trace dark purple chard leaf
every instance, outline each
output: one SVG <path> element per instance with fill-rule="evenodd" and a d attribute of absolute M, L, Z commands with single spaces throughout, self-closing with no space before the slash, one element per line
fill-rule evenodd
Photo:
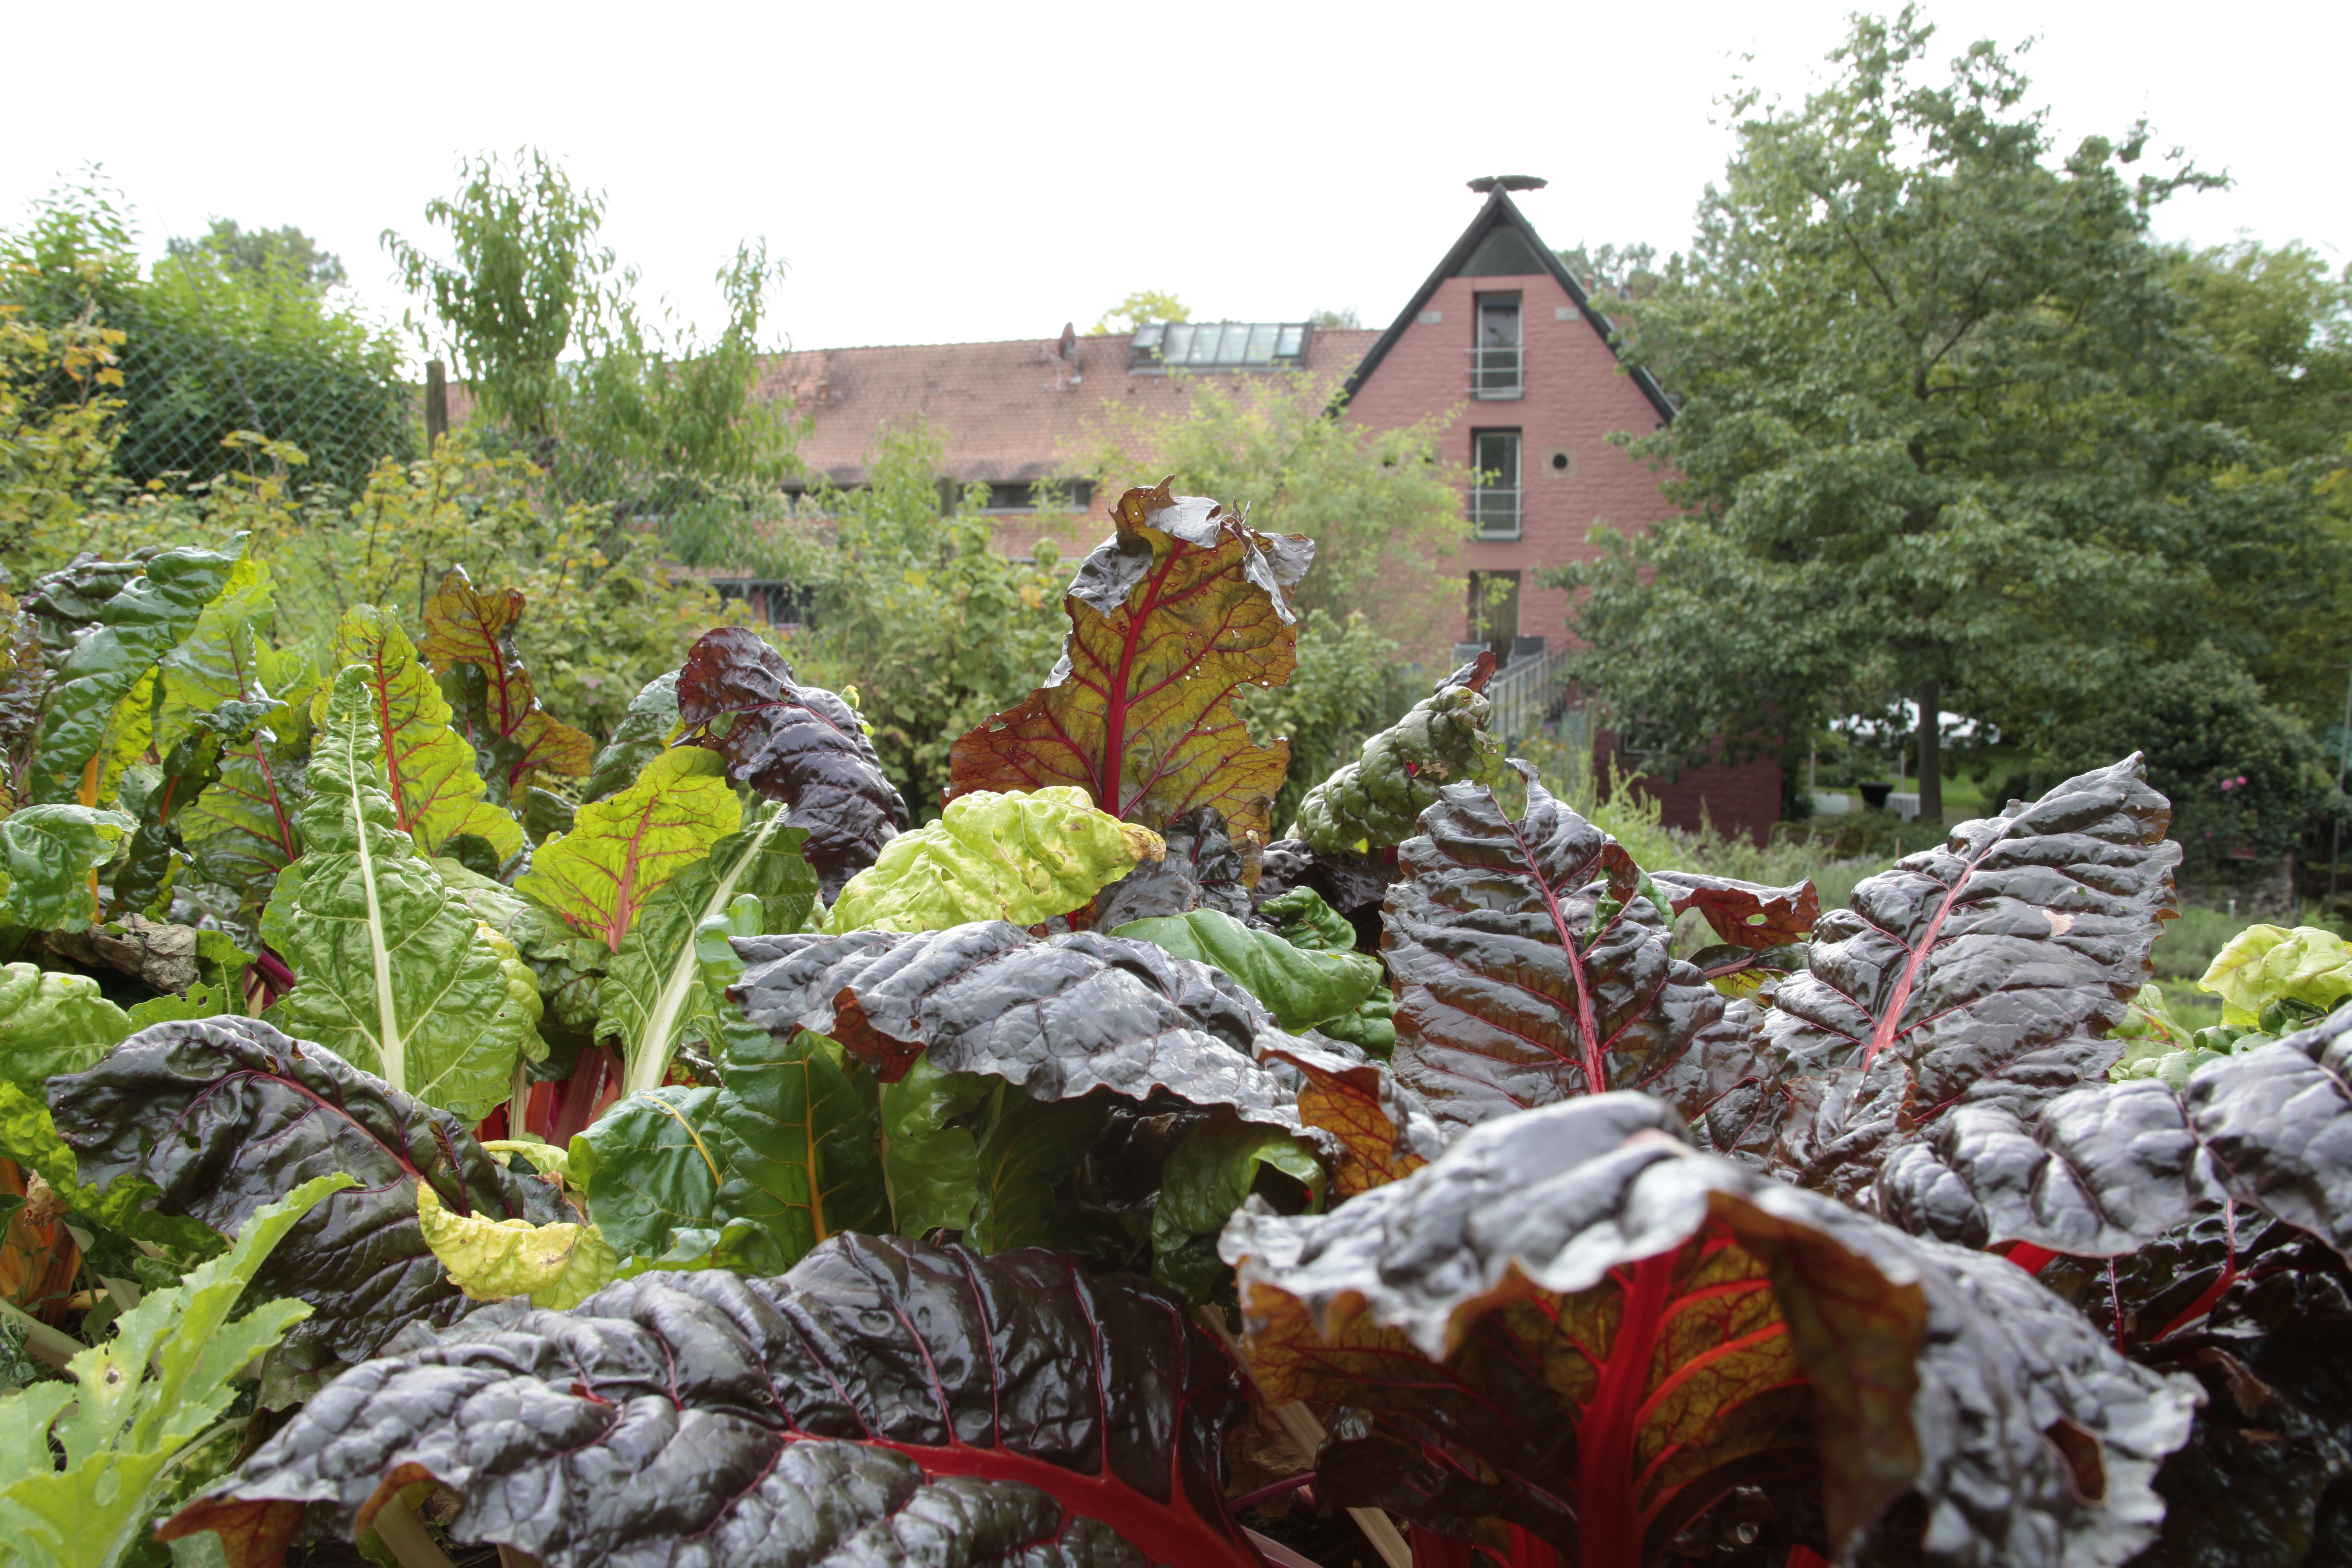
<path fill-rule="evenodd" d="M 1139 864 L 1121 880 L 1097 894 L 1091 928 L 1107 931 L 1137 920 L 1185 913 L 1203 907 L 1244 920 L 1251 910 L 1250 884 L 1255 880 L 1262 851 L 1245 837 L 1237 843 L 1229 833 L 1223 815 L 1212 806 L 1204 806 L 1169 824 L 1162 835 L 1167 850 L 1160 859 Z"/>
<path fill-rule="evenodd" d="M 1814 927 L 1805 972 L 1780 984 L 1766 1031 L 1774 1045 L 1813 1070 L 1870 1068 L 1884 1056 L 1903 1061 L 1916 1079 L 1916 1116 L 1924 1122 L 1966 1097 L 2032 1102 L 2101 1078 L 2121 1050 L 2105 1037 L 2150 974 L 2149 949 L 2176 909 L 2172 874 L 2182 851 L 2164 837 L 2171 814 L 2137 757 L 2061 784 L 2036 802 L 1953 828 L 1945 847 L 1912 856 L 1857 886 L 1849 909 L 1826 913 Z"/>
<path fill-rule="evenodd" d="M 1245 1122 L 1303 1133 L 1292 1090 L 1255 1059 L 1261 1049 L 1293 1045 L 1263 1007 L 1214 969 L 1173 956 L 1153 944 L 1086 931 L 1040 940 L 1006 922 L 991 921 L 926 932 L 857 931 L 837 936 L 806 934 L 738 938 L 733 946 L 747 966 L 741 984 L 729 990 L 753 1023 L 776 1034 L 799 1028 L 834 1038 L 893 1083 L 919 1054 L 942 1073 L 984 1073 L 1002 1079 L 1040 1102 L 1069 1101 L 1098 1090 L 1136 1100 L 1164 1099 L 1202 1109 L 1231 1106 Z"/>
<path fill-rule="evenodd" d="M 1459 1127 L 1580 1094 L 1643 1086 L 1668 1071 L 1699 1033 L 1723 1017 L 1725 1002 L 1692 966 L 1672 958 L 1664 916 L 1639 889 L 1641 873 L 1615 840 L 1555 800 L 1521 763 L 1526 781 L 1526 815 L 1514 822 L 1493 789 L 1482 783 L 1449 785 L 1422 816 L 1423 834 L 1399 847 L 1405 879 L 1389 890 L 1383 951 L 1396 987 L 1394 1067 L 1401 1080 L 1428 1101 L 1440 1120 Z"/>
<path fill-rule="evenodd" d="M 122 1176 L 139 1177 L 157 1187 L 156 1213 L 191 1217 L 226 1238 L 255 1211 L 317 1175 L 344 1171 L 360 1183 L 310 1210 L 256 1277 L 257 1289 L 309 1301 L 314 1315 L 289 1330 L 280 1352 L 292 1373 L 326 1373 L 365 1359 L 409 1323 L 450 1323 L 471 1306 L 447 1277 L 418 1228 L 416 1183 L 425 1180 L 452 1212 L 540 1224 L 575 1218 L 548 1183 L 507 1172 L 480 1149 L 463 1122 L 403 1094 L 317 1046 L 290 1038 L 259 1019 L 226 1016 L 155 1025 L 133 1036 L 87 1071 L 50 1079 L 47 1092 L 61 1139 L 75 1152 L 83 1181 L 100 1187 Z"/>
<path fill-rule="evenodd" d="M 1781 889 L 1696 872 L 1652 872 L 1652 883 L 1665 893 L 1674 914 L 1698 908 L 1722 942 L 1757 951 L 1774 948 L 1802 941 L 1811 931 L 1821 913 L 1818 894 L 1811 879 Z"/>
<path fill-rule="evenodd" d="M 1384 862 L 1353 857 L 1320 855 L 1302 839 L 1280 839 L 1267 846 L 1262 859 L 1259 879 L 1252 894 L 1256 904 L 1302 887 L 1312 889 L 1336 911 L 1349 916 L 1371 907 L 1374 914 L 1398 873 Z"/>
<path fill-rule="evenodd" d="M 2074 1090 L 2024 1114 L 2007 1105 L 1962 1106 L 1889 1161 L 1877 1184 L 1878 1211 L 1904 1228 L 1972 1246 L 1995 1247 L 2017 1240 L 2073 1256 L 2103 1257 L 2131 1253 L 2183 1221 L 2198 1205 L 2223 1197 L 2307 1232 L 2340 1254 L 2352 1257 L 2352 1013 L 2276 1042 L 2210 1063 L 2191 1077 L 2185 1095 L 2152 1079 Z"/>
<path fill-rule="evenodd" d="M 1335 1407 L 1316 1486 L 1324 1503 L 1398 1508 L 1425 1528 L 1473 1540 L 1500 1517 L 1588 1568 L 1631 1568 L 1664 1560 L 1676 1536 L 1738 1486 L 1779 1496 L 1801 1522 L 1807 1493 L 1820 1496 L 1827 1533 L 1794 1543 L 1841 1559 L 2017 1568 L 2125 1563 L 2154 1536 L 2163 1510 L 2151 1484 L 2160 1460 L 2188 1438 L 2195 1390 L 2118 1355 L 2083 1317 L 2005 1260 L 1908 1237 L 1835 1203 L 1688 1149 L 1674 1111 L 1643 1096 L 1611 1093 L 1497 1120 L 1475 1129 L 1427 1167 L 1318 1216 L 1282 1218 L 1255 1206 L 1234 1217 L 1222 1246 L 1238 1273 L 1251 1364 L 1267 1396 Z"/>
<path fill-rule="evenodd" d="M 1653 1081 L 1648 1091 L 1675 1107 L 1689 1124 L 1699 1145 L 1705 1150 L 1760 1167 L 1766 1164 L 1786 1118 L 1792 1098 L 1788 1087 L 1795 1068 L 1783 1055 L 1759 1049 L 1761 1014 L 1750 1000 L 1729 1001 L 1721 1018 L 1700 1030 L 1669 1070 Z"/>
<path fill-rule="evenodd" d="M 828 689 L 796 684 L 790 665 L 753 632 L 744 627 L 719 627 L 696 643 L 679 674 L 676 694 L 687 741 L 718 751 L 727 761 L 728 776 L 792 806 L 786 826 L 810 831 L 803 851 L 829 900 L 853 875 L 873 864 L 882 847 L 909 825 L 906 804 L 882 771 L 878 756 L 849 705 Z"/>
<path fill-rule="evenodd" d="M 611 1286 L 569 1312 L 494 1307 L 425 1348 L 346 1373 L 224 1482 L 185 1507 L 160 1531 L 167 1539 L 218 1530 L 233 1568 L 274 1564 L 309 1511 L 314 1530 L 353 1536 L 403 1485 L 431 1479 L 457 1495 L 454 1538 L 526 1551 L 553 1568 L 664 1568 L 685 1563 L 1021 1565 L 1024 1568 L 1256 1568 L 1260 1562 L 1221 1500 L 1223 1434 L 1246 1407 L 1229 1360 L 1171 1291 L 1132 1278 L 1089 1279 L 1065 1255 L 1034 1249 L 990 1258 L 906 1240 L 850 1236 L 830 1240 L 782 1278 L 746 1279 L 724 1272 L 651 1275 Z"/>

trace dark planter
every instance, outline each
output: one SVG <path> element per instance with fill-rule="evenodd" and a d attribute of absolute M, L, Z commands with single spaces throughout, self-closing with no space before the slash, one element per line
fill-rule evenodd
<path fill-rule="evenodd" d="M 1866 783 L 1859 785 L 1858 790 L 1867 809 L 1877 811 L 1886 810 L 1888 799 L 1893 792 L 1893 784 L 1886 783 Z"/>

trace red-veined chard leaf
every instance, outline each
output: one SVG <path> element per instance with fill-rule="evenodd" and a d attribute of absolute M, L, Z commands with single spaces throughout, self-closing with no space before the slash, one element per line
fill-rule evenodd
<path fill-rule="evenodd" d="M 1298 1040 L 1267 1049 L 1267 1059 L 1290 1064 L 1304 1075 L 1297 1103 L 1303 1123 L 1328 1134 L 1339 1146 L 1329 1181 L 1333 1196 L 1343 1199 L 1401 1179 L 1438 1156 L 1446 1145 L 1444 1131 L 1419 1098 L 1400 1085 L 1386 1064 L 1358 1059 Z"/>
<path fill-rule="evenodd" d="M 524 595 L 511 587 L 488 594 L 475 589 L 462 566 L 452 567 L 424 608 L 426 635 L 417 652 L 446 677 L 454 676 L 465 692 L 467 721 L 478 746 L 495 759 L 504 796 L 520 798 L 536 770 L 578 776 L 589 773 L 595 747 L 592 737 L 554 719 L 540 708 L 532 678 L 515 648 L 515 638 L 525 607 Z"/>
<path fill-rule="evenodd" d="M 226 585 L 243 551 L 230 554 L 187 546 L 165 551 L 146 561 L 138 574 L 91 607 L 98 626 L 72 646 L 56 668 L 29 794 L 37 801 L 96 803 L 96 780 L 86 774 L 108 746 L 109 731 L 117 725 L 119 712 L 142 681 L 152 680 L 158 662 L 193 632 L 204 609 Z"/>
<path fill-rule="evenodd" d="M 597 994 L 597 1037 L 619 1040 L 625 1056 L 626 1087 L 634 1094 L 660 1086 L 678 1046 L 713 1009 L 716 1003 L 701 987 L 694 935 L 704 922 L 727 914 L 739 896 L 758 896 L 765 930 L 795 931 L 804 924 L 816 900 L 817 879 L 802 852 L 808 830 L 788 826 L 785 808 L 772 804 L 660 889 L 646 904 L 614 952 Z"/>
<path fill-rule="evenodd" d="M 1424 1099 L 1442 1121 L 1459 1126 L 1576 1095 L 1643 1086 L 1667 1072 L 1700 1032 L 1722 1018 L 1725 1002 L 1693 967 L 1670 957 L 1670 927 L 1641 887 L 1641 873 L 1613 838 L 1558 803 L 1526 769 L 1526 814 L 1515 821 L 1489 784 L 1450 784 L 1423 816 L 1423 834 L 1399 847 L 1405 878 L 1389 889 L 1383 952 L 1397 986 L 1395 1065 L 1399 1078 Z"/>
<path fill-rule="evenodd" d="M 1499 744 L 1486 729 L 1488 705 L 1483 692 L 1496 666 L 1494 655 L 1487 650 L 1454 672 L 1389 729 L 1365 741 L 1360 756 L 1308 792 L 1300 804 L 1297 828 L 1311 851 L 1325 856 L 1358 856 L 1400 843 L 1413 834 L 1421 814 L 1438 800 L 1442 788 L 1458 783 L 1496 784 L 1502 778 L 1504 763 Z"/>
<path fill-rule="evenodd" d="M 1339 1407 L 1317 1471 L 1323 1501 L 1403 1509 L 1421 1524 L 1475 1540 L 1499 1516 L 1588 1568 L 1639 1568 L 1734 1486 L 1756 1487 L 1798 1531 L 1792 1544 L 1822 1553 L 1870 1538 L 1893 1560 L 2029 1568 L 2123 1563 L 2152 1538 L 2163 1509 L 2150 1484 L 2159 1461 L 2188 1436 L 2194 1391 L 2123 1359 L 2075 1311 L 2004 1260 L 1915 1240 L 1832 1202 L 1687 1148 L 1673 1111 L 1638 1095 L 1611 1093 L 1503 1118 L 1475 1128 L 1430 1166 L 1318 1216 L 1286 1218 L 1246 1209 L 1226 1231 L 1223 1255 L 1238 1266 L 1251 1363 L 1269 1399 L 1303 1398 Z M 1826 1538 L 1803 1535 L 1815 1494 L 1826 1515 Z"/>
<path fill-rule="evenodd" d="M 1890 1147 L 1962 1100 L 2032 1103 L 2102 1079 L 2122 1048 L 2107 1036 L 2152 973 L 2148 951 L 2176 909 L 2172 876 L 2182 851 L 2163 837 L 2171 814 L 2136 757 L 2060 784 L 2036 802 L 1953 828 L 1945 847 L 1912 856 L 1857 886 L 1849 908 L 1823 915 L 1811 932 L 1804 971 L 1781 980 L 1762 1027 L 1767 1049 L 1802 1068 L 1774 1162 L 1800 1181 L 1851 1196 L 1866 1187 Z"/>
<path fill-rule="evenodd" d="M 574 930 L 616 952 L 645 907 L 667 883 L 704 858 L 716 842 L 740 830 L 741 804 L 724 778 L 724 763 L 717 755 L 697 748 L 679 748 L 654 756 L 632 787 L 579 808 L 570 830 L 541 842 L 514 888 L 565 918 Z"/>
<path fill-rule="evenodd" d="M 281 874 L 263 920 L 264 935 L 294 972 L 296 986 L 270 1010 L 271 1020 L 297 1037 L 314 1041 L 425 1102 L 478 1120 L 511 1093 L 518 1060 L 545 1055 L 535 1027 L 543 1008 L 535 978 L 508 941 L 479 921 L 396 826 L 378 738 L 377 688 L 370 669 L 352 667 L 337 677 L 311 754 L 312 793 L 299 819 L 309 852 Z"/>
<path fill-rule="evenodd" d="M 985 721 L 953 743 L 949 795 L 1076 784 L 1109 814 L 1159 828 L 1205 805 L 1219 809 L 1236 835 L 1265 840 L 1270 804 L 1287 770 L 1288 742 L 1253 743 L 1233 699 L 1244 685 L 1284 685 L 1296 668 L 1297 630 L 1289 597 L 1313 560 L 1313 543 L 1302 536 L 1265 535 L 1204 497 L 1174 497 L 1165 481 L 1154 489 L 1130 489 L 1111 510 L 1117 533 L 1084 559 L 1063 603 L 1073 625 L 1053 673 L 1023 702 Z"/>
<path fill-rule="evenodd" d="M 1961 1104 L 1893 1154 L 1879 1175 L 1875 1202 L 1884 1216 L 1905 1229 L 1986 1248 L 2019 1242 L 2080 1258 L 2132 1253 L 2181 1223 L 2200 1205 L 2222 1198 L 2284 1221 L 2352 1258 L 2352 1014 L 2345 1014 L 2281 1041 L 2212 1062 L 2191 1076 L 2184 1093 L 2152 1079 L 2075 1089 L 2036 1106 Z"/>
<path fill-rule="evenodd" d="M 765 936 L 737 940 L 746 973 L 733 991 L 751 1022 L 778 1034 L 803 1028 L 835 1039 L 891 1082 L 920 1054 L 940 1072 L 992 1074 L 1043 1103 L 1076 1100 L 1100 1089 L 1134 1101 L 1161 1098 L 1206 1110 L 1231 1106 L 1246 1122 L 1301 1133 L 1291 1094 L 1254 1058 L 1258 1048 L 1288 1042 L 1264 1009 L 1221 973 L 1148 944 L 1087 931 L 1040 940 L 1005 922 L 992 921 L 933 932 Z"/>
<path fill-rule="evenodd" d="M 1666 871 L 1652 873 L 1652 883 L 1664 893 L 1674 914 L 1698 908 L 1721 942 L 1758 950 L 1778 947 L 1805 940 L 1821 916 L 1819 895 L 1810 879 L 1790 887 L 1780 888 L 1698 873 Z"/>
<path fill-rule="evenodd" d="M 463 1122 L 259 1020 L 228 1016 L 154 1025 L 131 1037 L 88 1070 L 50 1079 L 47 1101 L 86 1181 L 103 1187 L 131 1177 L 154 1184 L 158 1213 L 190 1217 L 227 1238 L 257 1210 L 320 1173 L 347 1172 L 360 1183 L 310 1212 L 257 1277 L 262 1290 L 309 1301 L 315 1315 L 290 1331 L 283 1352 L 294 1373 L 326 1373 L 364 1359 L 408 1322 L 448 1323 L 467 1308 L 418 1231 L 415 1183 L 426 1181 L 450 1211 L 542 1224 L 572 1217 L 548 1183 L 507 1172 L 480 1149 Z"/>
<path fill-rule="evenodd" d="M 521 826 L 511 815 L 488 799 L 472 746 L 450 725 L 454 713 L 433 674 L 393 614 L 374 605 L 354 605 L 340 622 L 328 668 L 337 671 L 357 665 L 366 671 L 372 742 L 385 768 L 397 826 L 429 854 L 438 854 L 450 839 L 466 834 L 480 837 L 503 858 L 516 854 L 525 843 Z M 331 689 L 322 688 L 313 700 L 312 720 L 323 724 Z"/>
<path fill-rule="evenodd" d="M 1255 1568 L 1259 1562 L 1222 1503 L 1222 1437 L 1244 1405 L 1229 1360 L 1171 1292 L 1134 1279 L 1090 1279 L 1066 1256 L 1035 1249 L 988 1258 L 901 1239 L 843 1237 L 827 1243 L 781 1279 L 745 1279 L 724 1271 L 654 1275 L 616 1283 L 566 1314 L 500 1305 L 423 1348 L 347 1373 L 226 1480 L 170 1521 L 166 1537 L 218 1529 L 236 1568 L 272 1563 L 304 1518 L 348 1537 L 410 1480 L 436 1480 L 460 1499 L 452 1536 L 530 1552 L 551 1568 L 664 1568 L 681 1562 L 1020 1563 L 1036 1568 Z"/>
<path fill-rule="evenodd" d="M 882 847 L 908 825 L 906 805 L 882 771 L 878 756 L 854 710 L 838 695 L 823 688 L 796 684 L 790 665 L 753 632 L 742 627 L 720 627 L 707 633 L 690 650 L 675 689 L 688 740 L 718 752 L 726 760 L 728 776 L 790 806 L 786 826 L 807 830 L 804 853 L 826 898 L 835 897 L 847 879 L 873 864 Z"/>

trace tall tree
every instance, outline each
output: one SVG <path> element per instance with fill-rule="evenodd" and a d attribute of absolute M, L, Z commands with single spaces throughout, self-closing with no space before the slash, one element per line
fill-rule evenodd
<path fill-rule="evenodd" d="M 2174 193 L 2216 183 L 2184 164 L 2135 176 L 2146 128 L 2054 156 L 2042 115 L 2021 108 L 2029 83 L 2007 57 L 1981 41 L 1929 80 L 1929 28 L 1908 8 L 1895 19 L 1857 17 L 1827 87 L 1791 110 L 1748 91 L 1733 100 L 1739 143 L 1722 186 L 1707 191 L 1694 252 L 1646 293 L 1609 306 L 1631 321 L 1627 348 L 1684 399 L 1676 421 L 1633 447 L 1674 471 L 1668 489 L 1686 515 L 1560 576 L 1582 599 L 1583 678 L 1625 726 L 1672 756 L 1703 757 L 1721 736 L 1734 752 L 1801 752 L 1802 737 L 1832 714 L 1916 701 L 1923 813 L 1941 813 L 1937 715 L 1947 709 L 2022 727 L 2113 683 L 2129 649 L 2096 628 L 2141 624 L 2175 574 L 2174 517 L 2160 487 L 2182 421 L 2142 395 L 2183 353 L 2179 302 L 2147 233 L 2152 209 Z"/>

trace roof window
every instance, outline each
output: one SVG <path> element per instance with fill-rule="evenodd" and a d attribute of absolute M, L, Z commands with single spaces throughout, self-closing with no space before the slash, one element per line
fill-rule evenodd
<path fill-rule="evenodd" d="M 1134 374 L 1160 374 L 1175 370 L 1258 370 L 1296 368 L 1303 362 L 1312 328 L 1307 322 L 1148 322 L 1138 326 L 1131 345 L 1128 369 Z"/>

